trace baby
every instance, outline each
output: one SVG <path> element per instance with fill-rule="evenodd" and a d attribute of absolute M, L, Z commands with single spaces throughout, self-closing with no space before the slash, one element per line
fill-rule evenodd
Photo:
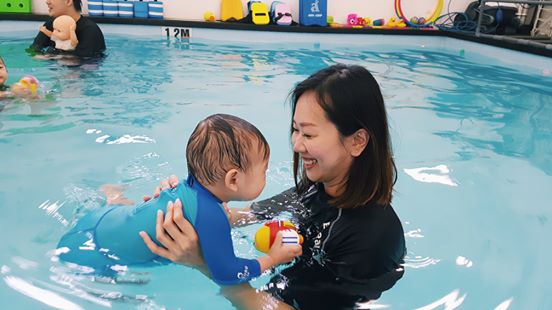
<path fill-rule="evenodd" d="M 18 82 L 14 83 L 11 87 L 6 84 L 8 77 L 8 72 L 4 60 L 0 56 L 0 99 L 9 99 L 13 98 L 34 99 L 38 98 L 39 82 L 35 77 L 29 75 L 22 78 Z"/>
<path fill-rule="evenodd" d="M 280 242 L 273 245 L 267 255 L 254 259 L 243 259 L 235 256 L 231 237 L 231 227 L 225 210 L 221 203 L 233 200 L 252 200 L 259 196 L 266 183 L 266 173 L 270 150 L 265 138 L 256 127 L 244 120 L 234 116 L 222 114 L 217 114 L 208 117 L 199 123 L 188 140 L 186 152 L 189 174 L 187 180 L 183 180 L 176 188 L 164 190 L 159 197 L 135 206 L 108 206 L 91 213 L 81 219 L 73 229 L 63 236 L 58 246 L 60 260 L 94 268 L 96 273 L 109 274 L 125 265 L 134 265 L 143 266 L 165 261 L 151 252 L 146 246 L 139 235 L 139 231 L 144 231 L 151 236 L 155 236 L 155 215 L 159 209 L 166 212 L 167 203 L 180 198 L 184 207 L 184 216 L 194 227 L 197 232 L 205 261 L 214 281 L 225 286 L 248 281 L 270 268 L 283 263 L 289 262 L 300 253 L 300 245 L 284 245 Z"/>
<path fill-rule="evenodd" d="M 50 38 L 51 40 L 55 42 L 55 48 L 60 50 L 69 51 L 73 51 L 78 44 L 78 40 L 76 34 L 76 24 L 75 20 L 71 17 L 67 15 L 62 15 L 53 20 L 53 32 L 49 30 L 44 26 L 40 26 L 40 31 Z"/>
<path fill-rule="evenodd" d="M 6 83 L 8 79 L 8 74 L 7 69 L 5 65 L 4 61 L 1 56 L 0 59 L 0 98 L 2 98 L 9 89 L 9 87 Z"/>

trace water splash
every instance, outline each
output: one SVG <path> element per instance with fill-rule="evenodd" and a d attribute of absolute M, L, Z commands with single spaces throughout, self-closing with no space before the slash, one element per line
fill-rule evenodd
<path fill-rule="evenodd" d="M 458 184 L 452 180 L 448 174 L 450 172 L 449 168 L 445 165 L 438 165 L 434 167 L 424 167 L 408 169 L 404 168 L 404 172 L 410 176 L 415 180 L 420 182 L 431 183 L 438 183 L 454 187 L 458 186 Z M 436 173 L 430 173 L 432 172 L 438 172 Z"/>

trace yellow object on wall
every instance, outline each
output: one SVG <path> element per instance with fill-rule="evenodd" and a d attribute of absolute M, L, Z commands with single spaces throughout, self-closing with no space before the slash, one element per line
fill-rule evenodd
<path fill-rule="evenodd" d="M 243 8 L 241 0 L 221 0 L 221 21 L 227 21 L 231 19 L 239 20 L 243 18 L 244 16 Z"/>

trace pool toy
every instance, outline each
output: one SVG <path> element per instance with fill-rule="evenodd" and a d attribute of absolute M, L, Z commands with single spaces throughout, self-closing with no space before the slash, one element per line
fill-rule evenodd
<path fill-rule="evenodd" d="M 394 17 L 391 17 L 387 23 L 386 26 L 388 28 L 405 28 L 406 26 L 406 25 L 405 21 L 401 18 L 400 17 L 397 21 Z"/>
<path fill-rule="evenodd" d="M 376 27 L 379 27 L 384 25 L 385 24 L 385 20 L 383 19 L 377 19 L 373 21 L 372 20 L 372 25 Z"/>
<path fill-rule="evenodd" d="M 352 26 L 353 25 L 357 25 L 358 21 L 358 17 L 357 14 L 353 13 L 349 14 L 348 13 L 347 20 L 347 24 Z"/>
<path fill-rule="evenodd" d="M 264 253 L 268 253 L 269 250 L 273 243 L 277 233 L 281 230 L 283 235 L 282 238 L 283 244 L 303 244 L 303 237 L 297 233 L 297 229 L 295 227 L 291 222 L 287 221 L 283 221 L 270 221 L 266 223 L 258 229 L 255 235 L 255 246 L 257 250 Z"/>
<path fill-rule="evenodd" d="M 327 0 L 299 0 L 299 23 L 304 26 L 320 26 L 324 27 L 327 26 Z"/>
<path fill-rule="evenodd" d="M 71 17 L 67 15 L 62 15 L 54 19 L 53 24 L 53 31 L 48 30 L 45 26 L 40 26 L 40 31 L 50 38 L 51 40 L 55 42 L 55 48 L 59 50 L 69 51 L 73 51 L 78 44 L 78 40 L 76 34 L 76 24 L 75 20 Z"/>
<path fill-rule="evenodd" d="M 235 21 L 243 19 L 244 15 L 243 8 L 241 0 L 221 0 L 221 21 Z"/>
<path fill-rule="evenodd" d="M 22 78 L 17 82 L 11 86 L 11 92 L 15 95 L 20 97 L 35 96 L 37 95 L 40 85 L 40 84 L 37 78 L 31 75 L 27 75 Z"/>
<path fill-rule="evenodd" d="M 252 22 L 257 25 L 266 25 L 270 23 L 269 13 L 268 12 L 268 8 L 266 4 L 261 2 L 249 2 L 250 6 L 249 9 L 250 15 L 251 13 Z"/>
<path fill-rule="evenodd" d="M 203 16 L 204 20 L 204 21 L 209 22 L 215 22 L 216 19 L 214 13 L 209 11 L 205 12 Z"/>
<path fill-rule="evenodd" d="M 292 24 L 292 20 L 291 9 L 289 5 L 280 1 L 273 1 L 270 8 L 270 13 L 271 19 L 274 24 L 281 25 L 290 25 Z"/>
<path fill-rule="evenodd" d="M 347 25 L 353 28 L 362 28 L 366 26 L 371 26 L 371 19 L 361 17 L 354 13 L 350 13 L 347 17 Z"/>
<path fill-rule="evenodd" d="M 407 25 L 411 27 L 428 27 L 439 17 L 443 7 L 443 0 L 438 0 L 435 8 L 433 12 L 429 17 L 425 18 L 422 17 L 417 19 L 417 23 L 413 22 L 413 18 L 409 20 L 405 15 L 402 9 L 401 4 L 401 0 L 395 0 L 395 7 L 396 15 L 404 20 Z"/>

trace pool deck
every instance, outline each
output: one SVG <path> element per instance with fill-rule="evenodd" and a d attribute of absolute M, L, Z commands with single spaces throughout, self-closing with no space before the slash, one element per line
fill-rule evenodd
<path fill-rule="evenodd" d="M 199 28 L 260 31 L 301 33 L 316 33 L 349 34 L 368 35 L 372 34 L 426 36 L 436 36 L 449 37 L 523 52 L 552 58 L 552 50 L 537 46 L 520 44 L 508 41 L 500 40 L 500 36 L 488 37 L 476 37 L 475 34 L 446 31 L 434 29 L 412 29 L 354 28 L 314 27 L 308 27 L 296 25 L 289 26 L 267 25 L 256 25 L 247 23 L 227 22 L 182 21 L 178 20 L 127 18 L 92 17 L 88 16 L 93 20 L 100 24 L 144 25 L 178 27 Z M 0 13 L 0 20 L 25 21 L 44 21 L 50 17 L 45 15 Z"/>

